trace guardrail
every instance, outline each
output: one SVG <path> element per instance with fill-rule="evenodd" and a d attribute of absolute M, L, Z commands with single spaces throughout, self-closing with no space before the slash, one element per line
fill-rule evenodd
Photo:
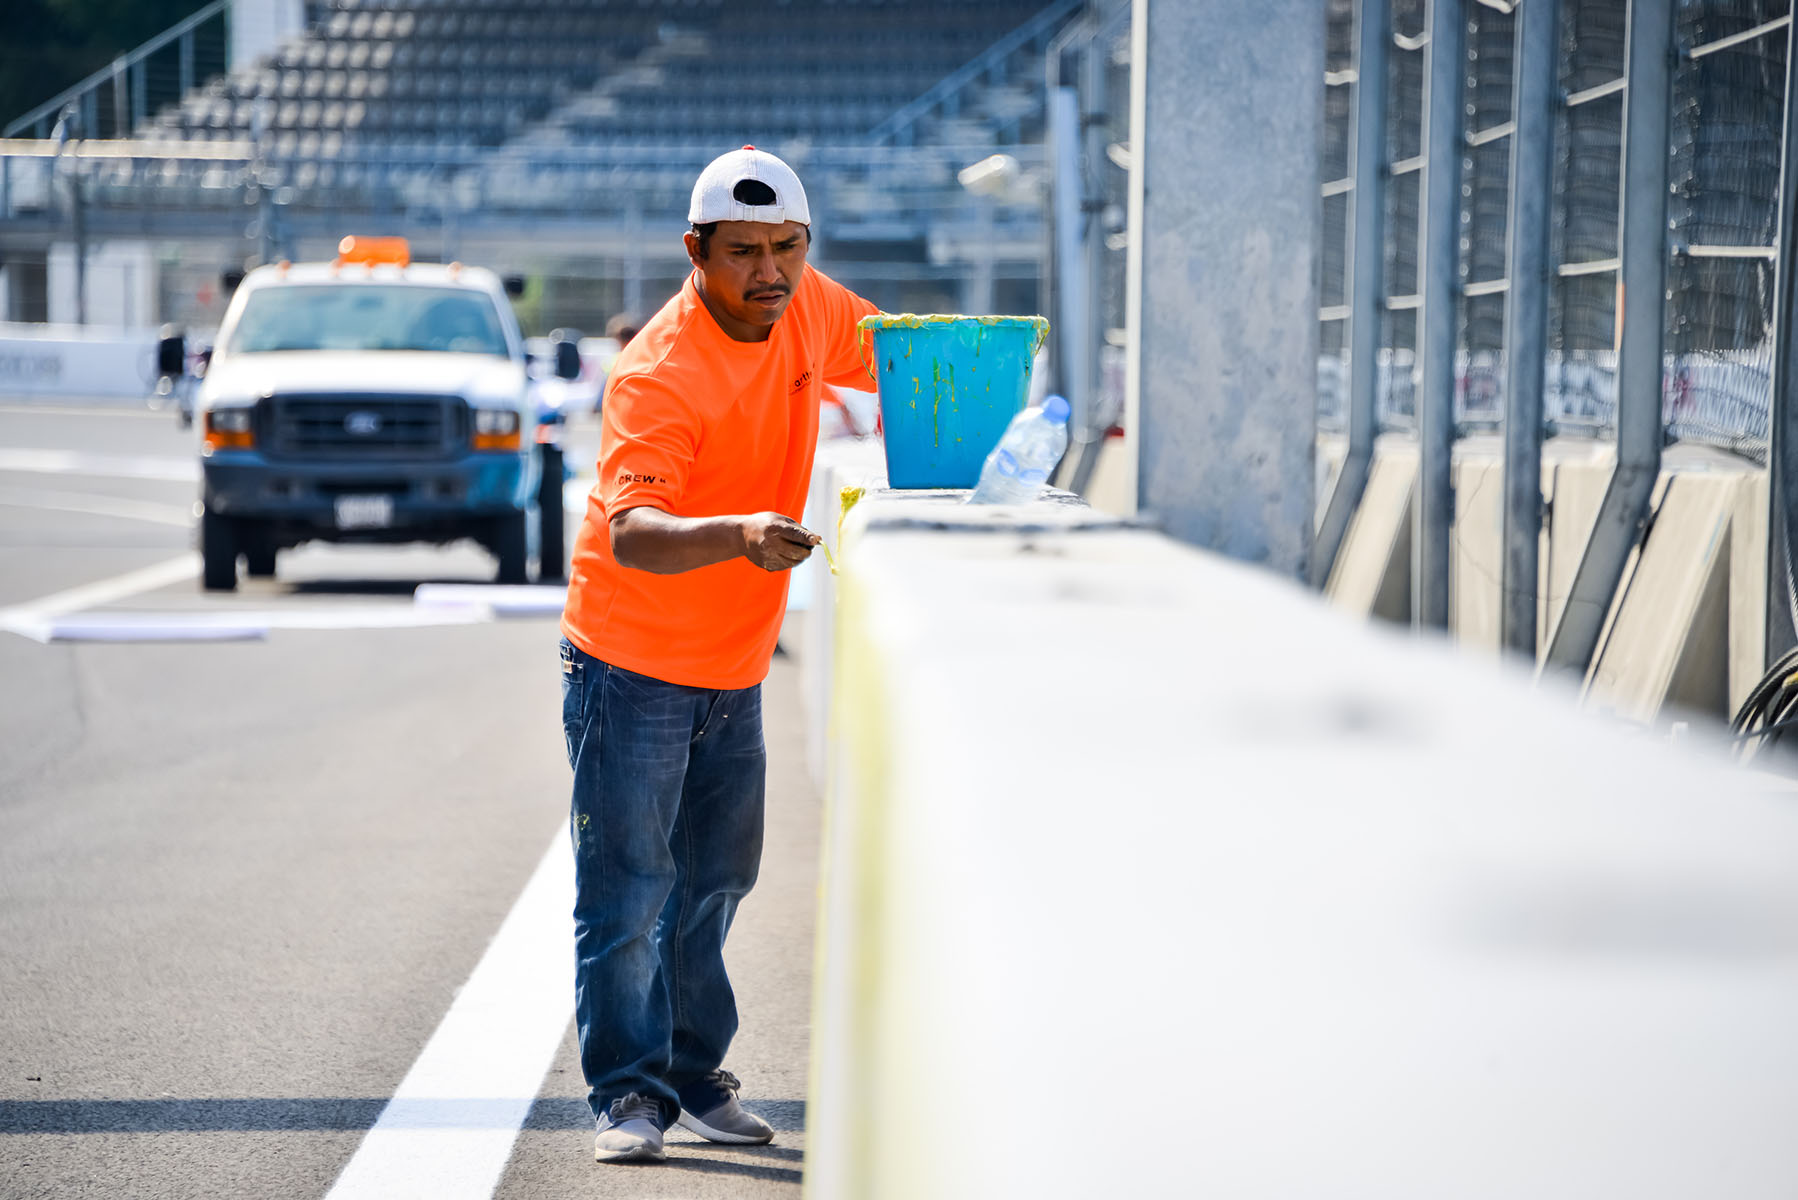
<path fill-rule="evenodd" d="M 10 138 L 26 130 L 34 130 L 38 137 L 49 137 L 56 122 L 70 105 L 82 132 L 89 137 L 119 137 L 136 128 L 160 106 L 157 100 L 175 100 L 191 91 L 199 80 L 226 69 L 225 31 L 232 0 L 214 0 L 200 10 L 61 93 L 0 129 L 0 137 Z M 152 71 L 161 64 L 173 94 L 164 96 L 168 89 L 153 87 Z M 175 63 L 171 66 L 159 61 L 168 47 L 174 46 Z M 109 91 L 108 105 L 100 105 L 102 91 Z M 216 31 L 217 53 L 210 44 Z"/>
<path fill-rule="evenodd" d="M 157 333 L 155 329 L 98 328 L 81 326 L 37 325 L 0 322 L 0 397 L 101 397 L 143 399 L 150 395 L 155 384 Z"/>
<path fill-rule="evenodd" d="M 580 216 L 684 210 L 692 182 L 716 149 L 691 145 L 509 149 L 320 148 L 305 155 L 271 156 L 251 141 L 172 144 L 140 141 L 79 141 L 60 147 L 44 140 L 0 140 L 0 219 L 46 213 L 58 203 L 52 181 L 57 171 L 73 172 L 81 180 L 86 201 L 92 207 L 192 208 L 242 205 L 246 189 L 261 189 L 276 206 L 448 209 L 472 217 L 490 218 L 497 214 L 561 214 Z M 833 227 L 894 222 L 914 234 L 917 218 L 979 217 L 983 204 L 956 184 L 956 170 L 991 153 L 991 144 L 959 146 L 777 146 L 833 212 Z M 1031 225 L 1041 217 L 1037 201 L 998 205 L 1000 220 Z M 1025 167 L 1041 167 L 1043 147 L 1026 145 L 1007 148 Z"/>
<path fill-rule="evenodd" d="M 960 99 L 986 76 L 1002 69 L 1014 54 L 1028 46 L 1045 47 L 1059 26 L 1085 5 L 1086 0 L 1060 0 L 1033 17 L 897 111 L 870 132 L 869 139 L 878 144 L 909 144 L 915 126 L 939 109 L 957 106 Z"/>

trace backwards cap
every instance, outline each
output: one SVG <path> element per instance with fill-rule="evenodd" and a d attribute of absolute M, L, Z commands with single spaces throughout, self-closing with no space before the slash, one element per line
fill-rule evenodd
<path fill-rule="evenodd" d="M 810 225 L 810 213 L 805 193 L 794 171 L 776 156 L 748 145 L 714 159 L 701 173 L 693 189 L 688 220 L 695 225 L 721 221 L 741 221 L 780 224 L 790 220 Z M 758 199 L 766 201 L 766 193 L 760 188 L 742 188 L 745 183 L 759 183 L 774 194 L 772 202 L 752 203 Z"/>

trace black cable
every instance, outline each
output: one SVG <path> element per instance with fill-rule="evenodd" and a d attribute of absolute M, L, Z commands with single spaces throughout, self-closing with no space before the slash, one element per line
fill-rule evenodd
<path fill-rule="evenodd" d="M 1755 738 L 1766 738 L 1788 729 L 1798 728 L 1798 717 L 1773 723 L 1762 728 L 1737 735 L 1732 741 L 1741 742 Z M 1777 740 L 1775 736 L 1772 740 Z"/>
<path fill-rule="evenodd" d="M 1746 698 L 1731 722 L 1732 740 L 1739 745 L 1739 761 L 1747 762 L 1762 750 L 1779 743 L 1786 732 L 1798 727 L 1798 647 L 1781 656 Z"/>

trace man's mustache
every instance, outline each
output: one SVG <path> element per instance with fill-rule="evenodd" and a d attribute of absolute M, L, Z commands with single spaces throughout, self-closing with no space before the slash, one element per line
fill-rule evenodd
<path fill-rule="evenodd" d="M 756 299 L 768 296 L 785 295 L 790 294 L 790 288 L 785 286 L 771 286 L 758 289 L 747 293 L 747 298 Z"/>

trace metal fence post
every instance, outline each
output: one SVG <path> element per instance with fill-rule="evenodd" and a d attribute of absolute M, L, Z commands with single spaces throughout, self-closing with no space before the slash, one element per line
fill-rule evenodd
<path fill-rule="evenodd" d="M 1306 576 L 1313 531 L 1317 345 L 1317 250 L 1321 229 L 1318 175 L 1325 25 L 1315 0 L 1135 0 L 1132 32 L 1130 221 L 1126 401 L 1136 460 L 1138 510 L 1158 519 L 1172 536 L 1301 580 Z M 1194 55 L 1193 46 L 1230 46 L 1226 56 Z"/>
<path fill-rule="evenodd" d="M 120 138 L 127 136 L 129 120 L 129 98 L 127 92 L 129 69 L 125 56 L 119 56 L 113 61 L 111 69 L 111 87 L 114 128 L 112 136 Z"/>
<path fill-rule="evenodd" d="M 1550 212 L 1552 198 L 1554 113 L 1558 100 L 1559 0 L 1523 0 L 1519 12 L 1515 58 L 1517 68 L 1511 166 L 1505 335 L 1507 380 L 1504 420 L 1504 504 L 1501 579 L 1501 646 L 1535 661 L 1537 650 L 1538 560 L 1542 510 L 1540 473 L 1546 353 Z"/>
<path fill-rule="evenodd" d="M 1640 536 L 1660 466 L 1663 435 L 1662 395 L 1667 251 L 1668 156 L 1673 38 L 1673 0 L 1631 0 L 1628 25 L 1619 247 L 1622 314 L 1618 372 L 1618 439 L 1616 464 L 1558 624 L 1552 632 L 1545 659 L 1548 667 L 1583 675 L 1589 665 L 1630 551 Z"/>
<path fill-rule="evenodd" d="M 133 132 L 149 117 L 148 104 L 147 71 L 148 61 L 140 60 L 131 68 L 132 81 L 131 127 L 129 132 Z"/>
<path fill-rule="evenodd" d="M 1092 341 L 1089 335 L 1094 322 L 1090 310 L 1097 284 L 1086 277 L 1082 235 L 1087 218 L 1082 210 L 1086 192 L 1080 168 L 1078 92 L 1072 87 L 1058 87 L 1049 99 L 1049 125 L 1054 174 L 1052 226 L 1056 249 L 1053 266 L 1059 328 L 1055 330 L 1056 372 L 1074 411 L 1070 429 L 1082 455 L 1090 453 L 1091 417 L 1094 407 L 1087 358 Z"/>
<path fill-rule="evenodd" d="M 1775 341 L 1770 401 L 1769 450 L 1769 532 L 1765 635 L 1765 659 L 1768 666 L 1798 644 L 1798 566 L 1792 558 L 1794 532 L 1798 530 L 1798 431 L 1792 427 L 1798 411 L 1793 393 L 1798 384 L 1798 364 L 1793 361 L 1798 344 L 1798 217 L 1798 58 L 1798 23 L 1788 25 L 1777 239 L 1775 311 L 1772 329 Z"/>
<path fill-rule="evenodd" d="M 1378 352 L 1381 342 L 1385 272 L 1384 249 L 1388 53 L 1391 42 L 1390 0 L 1359 0 L 1357 41 L 1350 290 L 1348 442 L 1345 459 L 1318 531 L 1311 566 L 1311 582 L 1320 587 L 1326 582 L 1350 521 L 1365 490 L 1377 428 Z"/>
<path fill-rule="evenodd" d="M 1422 376 L 1417 405 L 1420 463 L 1414 512 L 1412 585 L 1414 621 L 1422 628 L 1446 630 L 1449 618 L 1449 562 L 1454 503 L 1452 482 L 1457 298 L 1460 260 L 1463 96 L 1466 19 L 1462 0 L 1430 0 L 1426 94 L 1425 192 L 1422 213 L 1422 310 L 1420 322 Z"/>

